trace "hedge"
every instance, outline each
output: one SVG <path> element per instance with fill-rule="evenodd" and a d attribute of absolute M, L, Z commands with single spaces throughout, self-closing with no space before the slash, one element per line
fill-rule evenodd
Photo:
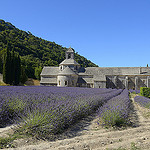
<path fill-rule="evenodd" d="M 150 88 L 146 87 L 140 87 L 140 95 L 146 97 L 150 98 Z"/>

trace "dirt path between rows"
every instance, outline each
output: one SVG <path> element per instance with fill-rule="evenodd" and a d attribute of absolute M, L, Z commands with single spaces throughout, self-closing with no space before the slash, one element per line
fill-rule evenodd
<path fill-rule="evenodd" d="M 54 141 L 38 141 L 38 142 L 31 139 L 22 139 L 14 141 L 14 145 L 18 147 L 16 148 L 8 148 L 11 150 L 65 150 L 111 150 L 124 148 L 128 150 L 132 149 L 133 150 L 139 149 L 144 150 L 150 150 L 150 116 L 149 118 L 145 118 L 144 116 L 149 113 L 150 113 L 149 110 L 143 108 L 134 103 L 134 99 L 132 105 L 132 111 L 130 117 L 131 121 L 134 123 L 133 127 L 129 127 L 125 129 L 118 130 L 112 129 L 107 129 L 100 127 L 96 124 L 96 120 L 94 115 L 84 119 L 69 129 L 56 140 Z M 0 135 L 4 134 L 7 130 L 1 131 L 1 128 L 0 131 Z"/>

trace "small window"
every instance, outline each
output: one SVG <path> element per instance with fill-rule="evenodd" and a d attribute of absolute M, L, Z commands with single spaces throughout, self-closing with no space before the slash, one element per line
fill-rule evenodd
<path fill-rule="evenodd" d="M 71 58 L 71 54 L 69 52 L 68 57 L 69 60 Z"/>
<path fill-rule="evenodd" d="M 72 85 L 74 86 L 74 81 L 72 81 Z"/>
<path fill-rule="evenodd" d="M 64 68 L 61 66 L 60 69 L 61 70 Z"/>
<path fill-rule="evenodd" d="M 59 84 L 60 86 L 60 82 L 59 80 Z"/>
<path fill-rule="evenodd" d="M 65 81 L 65 85 L 67 85 L 67 81 Z"/>

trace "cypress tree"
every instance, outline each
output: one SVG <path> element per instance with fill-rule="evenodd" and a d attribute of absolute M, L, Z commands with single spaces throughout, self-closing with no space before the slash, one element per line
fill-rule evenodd
<path fill-rule="evenodd" d="M 4 72 L 3 71 L 3 66 L 2 68 L 3 64 L 2 61 L 2 57 L 0 55 L 0 73 Z"/>
<path fill-rule="evenodd" d="M 3 81 L 7 84 L 14 85 L 18 85 L 20 82 L 21 76 L 20 78 L 21 74 L 21 62 L 19 54 L 17 54 L 16 55 L 15 50 L 14 46 L 12 52 L 10 52 L 11 47 L 9 46 L 9 42 L 7 45 L 6 51 L 4 55 L 3 70 Z"/>
<path fill-rule="evenodd" d="M 9 43 L 8 46 L 8 84 L 11 84 L 11 52 L 10 54 L 11 47 Z"/>
<path fill-rule="evenodd" d="M 10 62 L 11 58 L 11 55 L 9 51 L 9 47 L 7 44 L 7 48 L 6 51 L 4 55 L 3 71 L 3 80 L 6 84 L 10 84 L 11 73 L 10 75 L 11 72 L 11 68 L 10 70 L 11 66 L 11 60 Z"/>
<path fill-rule="evenodd" d="M 14 71 L 15 69 L 14 83 L 14 85 L 18 85 L 20 83 L 21 69 L 21 62 L 19 54 L 18 56 L 17 54 L 14 58 L 14 63 L 15 67 Z"/>
<path fill-rule="evenodd" d="M 11 68 L 10 79 L 10 83 L 11 85 L 14 84 L 15 74 L 15 66 L 14 61 L 15 57 L 14 48 L 14 46 L 11 54 Z"/>
<path fill-rule="evenodd" d="M 28 78 L 25 72 L 25 67 L 23 66 L 21 66 L 21 71 L 20 82 L 24 84 L 27 80 Z"/>
<path fill-rule="evenodd" d="M 6 82 L 6 55 L 8 54 L 4 54 L 4 58 L 3 69 L 3 82 L 7 83 Z"/>
<path fill-rule="evenodd" d="M 18 85 L 20 83 L 21 71 L 21 60 L 19 54 L 17 60 L 18 58 L 18 71 L 17 75 L 18 79 L 17 77 Z"/>

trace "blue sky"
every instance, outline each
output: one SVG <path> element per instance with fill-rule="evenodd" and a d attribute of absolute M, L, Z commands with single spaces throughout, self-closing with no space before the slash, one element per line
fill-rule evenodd
<path fill-rule="evenodd" d="M 0 19 L 7 21 L 5 22 L 10 22 L 18 28 L 25 31 L 29 31 L 36 36 L 40 37 L 49 41 L 53 41 L 56 43 L 65 47 L 70 47 L 74 48 L 76 52 L 102 67 L 136 67 L 150 65 L 150 0 L 23 0 L 25 1 L 17 0 L 1 0 Z"/>

